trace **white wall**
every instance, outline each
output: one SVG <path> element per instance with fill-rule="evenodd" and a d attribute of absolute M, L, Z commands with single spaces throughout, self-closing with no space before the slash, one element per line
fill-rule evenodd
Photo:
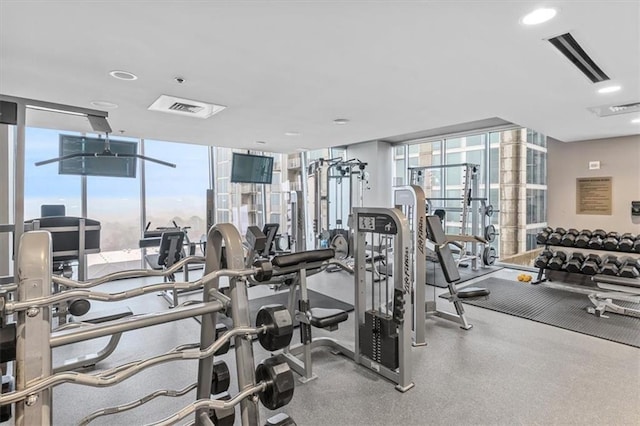
<path fill-rule="evenodd" d="M 631 200 L 640 201 L 640 135 L 616 138 L 564 143 L 550 139 L 548 146 L 548 222 L 550 226 L 583 229 L 601 228 L 607 231 L 628 232 L 640 234 L 640 217 L 631 218 Z M 576 178 L 585 177 L 608 177 L 612 177 L 612 215 L 576 215 Z M 600 161 L 602 167 L 598 170 L 589 170 L 589 161 Z"/>
<path fill-rule="evenodd" d="M 392 147 L 388 142 L 374 141 L 347 146 L 347 159 L 356 158 L 364 162 L 368 163 L 366 170 L 369 174 L 369 185 L 370 189 L 364 191 L 363 202 L 363 207 L 392 207 Z M 360 202 L 354 202 L 353 206 L 358 206 Z"/>

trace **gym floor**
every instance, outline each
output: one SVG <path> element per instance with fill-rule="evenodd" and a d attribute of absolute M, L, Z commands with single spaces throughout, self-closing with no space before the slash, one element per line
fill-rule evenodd
<path fill-rule="evenodd" d="M 412 348 L 414 388 L 403 394 L 394 389 L 394 384 L 324 347 L 313 351 L 313 368 L 319 378 L 306 384 L 297 384 L 293 402 L 279 410 L 288 414 L 300 425 L 546 424 L 597 424 L 640 425 L 640 350 L 635 348 L 472 306 L 464 306 L 473 329 L 465 332 L 452 322 L 437 318 L 427 318 L 427 347 Z M 98 389 L 69 384 L 62 385 L 54 389 L 54 425 L 77 425 L 83 417 L 96 410 L 132 401 L 160 389 L 181 389 L 196 380 L 197 363 L 193 361 L 178 361 L 151 368 L 114 387 Z M 129 361 L 159 354 L 181 344 L 198 341 L 200 324 L 190 319 L 124 334 L 117 351 L 100 364 L 99 368 L 110 368 Z M 99 417 L 92 424 L 115 425 L 139 425 L 159 420 L 195 400 L 195 390 L 179 398 L 160 397 L 136 409 L 112 416 Z M 344 272 L 319 274 L 309 279 L 309 288 L 353 304 L 353 278 Z M 56 349 L 53 357 L 58 364 L 64 359 L 98 350 L 106 338 Z M 136 314 L 167 309 L 166 301 L 157 295 L 148 295 L 125 302 Z M 329 335 L 340 340 L 353 341 L 353 314 L 333 333 L 314 329 L 314 336 Z M 142 280 L 124 280 L 103 285 L 100 290 L 111 292 L 140 285 Z M 227 362 L 232 372 L 231 395 L 238 391 L 235 381 L 235 359 L 232 350 L 221 358 Z M 522 285 L 514 279 L 520 272 L 504 269 L 493 273 L 494 277 L 515 280 L 513 285 Z M 250 288 L 250 297 L 259 297 L 270 293 L 269 288 Z M 254 342 L 256 362 L 270 355 Z M 451 310 L 448 301 L 440 299 L 438 307 Z M 261 408 L 263 422 L 274 413 Z M 192 270 L 190 278 L 195 279 L 198 272 Z M 93 309 L 103 309 L 95 302 Z M 158 282 L 147 278 L 144 283 Z M 300 337 L 296 330 L 294 342 Z M 236 425 L 240 423 L 237 410 Z"/>

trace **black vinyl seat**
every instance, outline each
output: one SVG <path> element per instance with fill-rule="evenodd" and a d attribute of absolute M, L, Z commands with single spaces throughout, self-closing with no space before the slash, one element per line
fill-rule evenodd
<path fill-rule="evenodd" d="M 338 309 L 316 308 L 311 308 L 310 311 L 311 315 L 310 324 L 315 327 L 320 328 L 328 328 L 330 329 L 334 327 L 337 328 L 338 324 L 347 320 L 348 318 L 348 314 L 346 311 Z"/>
<path fill-rule="evenodd" d="M 166 231 L 162 233 L 160 245 L 158 254 L 150 254 L 145 256 L 145 259 L 151 268 L 155 270 L 161 270 L 172 265 L 181 259 L 182 255 L 182 248 L 184 240 L 184 231 L 180 230 L 175 231 Z"/>
<path fill-rule="evenodd" d="M 472 287 L 468 287 L 461 289 L 457 290 L 457 294 L 460 299 L 471 299 L 476 298 L 485 297 L 489 296 L 490 292 L 487 288 Z"/>

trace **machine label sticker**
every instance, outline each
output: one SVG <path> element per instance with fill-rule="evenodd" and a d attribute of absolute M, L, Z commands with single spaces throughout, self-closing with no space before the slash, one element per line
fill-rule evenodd
<path fill-rule="evenodd" d="M 376 233 L 393 235 L 397 234 L 397 227 L 393 219 L 389 215 L 366 214 L 358 214 L 358 231 L 363 231 L 376 232 Z"/>

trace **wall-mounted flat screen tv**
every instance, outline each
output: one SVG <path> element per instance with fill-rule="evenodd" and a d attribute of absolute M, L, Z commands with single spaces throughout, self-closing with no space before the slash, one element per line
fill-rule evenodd
<path fill-rule="evenodd" d="M 274 161 L 273 157 L 237 153 L 233 153 L 232 159 L 231 176 L 230 182 L 235 183 L 245 183 L 268 184 L 272 184 L 272 178 Z"/>
<path fill-rule="evenodd" d="M 85 156 L 59 161 L 59 174 L 135 178 L 136 174 L 137 158 L 133 157 L 99 156 Z M 71 154 L 103 154 L 105 147 L 104 139 L 89 137 L 61 134 L 59 142 L 59 155 L 63 156 Z M 109 144 L 111 153 L 133 155 L 137 154 L 137 142 L 110 140 Z"/>

